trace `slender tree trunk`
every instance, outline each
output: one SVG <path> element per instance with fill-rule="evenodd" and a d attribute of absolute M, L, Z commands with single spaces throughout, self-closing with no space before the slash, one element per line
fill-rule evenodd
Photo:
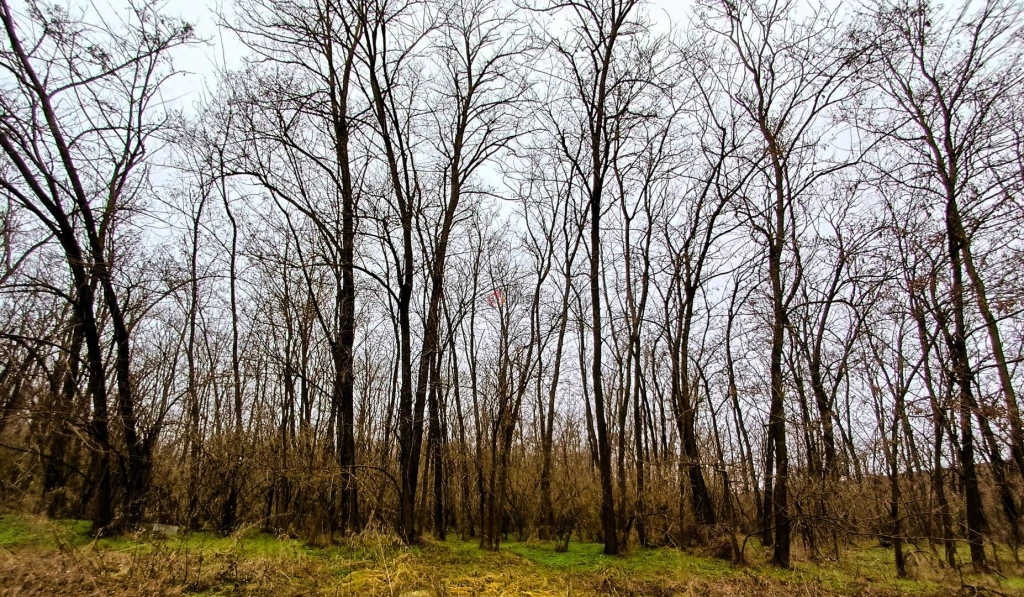
<path fill-rule="evenodd" d="M 590 199 L 591 232 L 590 237 L 590 283 L 592 326 L 592 390 L 594 398 L 594 415 L 596 426 L 601 493 L 601 504 L 600 515 L 604 538 L 604 553 L 611 555 L 618 553 L 618 541 L 615 517 L 615 510 L 612 480 L 611 448 L 608 436 L 602 373 L 602 356 L 603 334 L 601 318 L 600 265 L 601 244 L 600 229 L 601 201 L 601 186 L 603 182 L 596 172 L 600 170 L 600 165 L 595 148 L 595 179 Z"/>
<path fill-rule="evenodd" d="M 782 262 L 782 252 L 786 237 L 785 218 L 785 203 L 783 193 L 784 177 L 774 149 L 774 144 L 770 144 L 772 148 L 776 189 L 774 237 L 769 241 L 769 272 L 772 296 L 772 334 L 770 358 L 770 387 L 771 395 L 769 421 L 770 435 L 774 448 L 775 470 L 772 495 L 772 508 L 775 531 L 775 541 L 772 561 L 777 566 L 788 568 L 790 564 L 790 519 L 788 509 L 788 459 L 786 429 L 785 400 L 782 365 L 786 316 L 783 294 L 781 266 Z"/>
<path fill-rule="evenodd" d="M 1000 382 L 1010 430 L 1011 457 L 1023 477 L 1024 475 L 1024 425 L 1022 425 L 1021 416 L 1016 394 L 1007 362 L 997 321 L 990 308 L 983 279 L 975 266 L 969 243 L 967 238 L 960 238 L 964 264 L 971 282 L 978 307 L 984 321 Z"/>
<path fill-rule="evenodd" d="M 429 457 L 432 463 L 433 475 L 433 532 L 436 538 L 442 541 L 446 539 L 446 527 L 444 515 L 444 481 L 443 452 L 444 438 L 442 433 L 441 383 L 440 377 L 443 352 L 437 352 L 431 376 L 429 403 L 429 438 L 430 452 Z"/>
<path fill-rule="evenodd" d="M 960 428 L 961 447 L 960 452 L 961 468 L 966 501 L 967 535 L 972 561 L 976 565 L 984 565 L 986 557 L 984 549 L 983 534 L 986 523 L 975 464 L 973 420 L 977 407 L 973 392 L 974 373 L 970 365 L 966 342 L 966 330 L 962 265 L 962 225 L 954 197 L 950 193 L 946 208 L 946 234 L 952 281 L 951 294 L 954 328 L 948 339 L 949 348 L 953 363 L 953 375 L 959 388 Z"/>

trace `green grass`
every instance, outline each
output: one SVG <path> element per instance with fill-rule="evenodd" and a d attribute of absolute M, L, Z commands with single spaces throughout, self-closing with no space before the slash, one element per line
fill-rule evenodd
<path fill-rule="evenodd" d="M 386 595 L 426 590 L 426 594 L 479 595 L 596 595 L 617 593 L 637 596 L 686 594 L 845 595 L 944 595 L 960 588 L 960 576 L 933 566 L 934 555 L 912 558 L 911 579 L 896 579 L 891 550 L 868 544 L 843 551 L 839 562 L 812 562 L 798 559 L 791 570 L 780 570 L 767 564 L 768 552 L 755 542 L 746 547 L 747 564 L 740 566 L 698 553 L 665 548 L 650 549 L 634 548 L 624 555 L 605 556 L 600 543 L 573 542 L 565 553 L 557 553 L 551 541 L 504 542 L 499 553 L 482 551 L 475 540 L 452 537 L 443 542 L 427 540 L 418 547 L 402 547 L 393 537 L 372 533 L 327 546 L 311 546 L 301 541 L 253 531 L 239 532 L 227 537 L 199 531 L 164 539 L 141 533 L 93 540 L 90 522 L 70 520 L 52 521 L 36 516 L 0 515 L 0 555 L 33 569 L 32 575 L 4 576 L 4 560 L 0 558 L 0 584 L 53 575 L 54 591 L 68 581 L 54 571 L 79 565 L 89 581 L 111 593 L 151 594 L 156 593 L 303 595 L 313 594 Z M 967 576 L 967 583 L 987 586 L 1007 594 L 1024 595 L 1024 572 L 1008 552 L 999 554 L 1003 575 Z M 143 577 L 149 584 L 135 586 Z"/>
<path fill-rule="evenodd" d="M 625 555 L 610 556 L 603 554 L 603 545 L 598 543 L 570 543 L 568 552 L 556 553 L 552 542 L 510 542 L 503 544 L 503 548 L 537 565 L 553 570 L 570 570 L 581 572 L 613 569 L 643 577 L 655 575 L 663 577 L 667 570 L 678 575 L 722 576 L 735 572 L 734 567 L 720 559 L 693 555 L 682 551 L 667 549 L 650 549 L 638 548 Z"/>
<path fill-rule="evenodd" d="M 315 554 L 317 550 L 297 540 L 277 537 L 266 533 L 254 532 L 241 532 L 227 537 L 207 532 L 184 533 L 166 538 L 140 533 L 94 539 L 91 522 L 83 520 L 51 520 L 43 518 L 7 514 L 0 516 L 0 547 L 10 549 L 23 547 L 56 548 L 61 545 L 84 546 L 94 542 L 98 549 L 110 551 L 141 550 L 148 553 L 158 547 L 166 551 L 200 553 L 218 553 L 233 552 L 246 557 L 266 557 L 285 558 Z"/>
<path fill-rule="evenodd" d="M 508 542 L 503 545 L 506 550 L 538 565 L 551 569 L 572 569 L 578 571 L 593 571 L 613 565 L 618 558 L 614 556 L 607 556 L 603 554 L 603 546 L 599 544 L 580 543 L 570 544 L 569 551 L 562 553 L 555 553 L 553 543 L 528 543 Z"/>
<path fill-rule="evenodd" d="M 0 520 L 0 547 L 8 549 L 18 547 L 30 546 L 37 547 L 57 547 L 60 543 L 80 545 L 88 542 L 92 524 L 88 521 L 76 520 L 59 520 L 53 521 L 41 518 L 11 515 L 1 515 Z"/>
<path fill-rule="evenodd" d="M 1007 589 L 1019 591 L 1024 592 L 1024 577 L 1010 577 L 1005 580 L 1005 586 Z"/>

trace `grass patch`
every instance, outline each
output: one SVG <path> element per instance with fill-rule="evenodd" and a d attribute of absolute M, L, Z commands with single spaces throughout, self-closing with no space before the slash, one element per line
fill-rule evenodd
<path fill-rule="evenodd" d="M 1007 578 L 1004 582 L 1004 586 L 1008 589 L 1024 592 L 1024 577 L 1013 577 Z"/>
<path fill-rule="evenodd" d="M 41 517 L 24 516 L 5 514 L 0 517 L 0 547 L 8 549 L 19 547 L 46 547 L 55 548 L 62 544 L 81 545 L 90 542 L 91 522 L 82 520 L 51 520 Z"/>
<path fill-rule="evenodd" d="M 389 534 L 368 532 L 331 545 L 312 546 L 300 541 L 249 530 L 225 537 L 203 531 L 164 538 L 141 534 L 92 540 L 87 521 L 51 521 L 38 517 L 7 515 L 0 518 L 0 587 L 10 587 L 14 594 L 39 595 L 117 594 L 122 595 L 404 595 L 529 595 L 533 597 L 618 595 L 665 597 L 671 595 L 765 595 L 778 597 L 860 595 L 945 595 L 960 592 L 965 584 L 996 590 L 1007 595 L 1024 595 L 1023 569 L 1010 558 L 1001 559 L 1003 576 L 976 575 L 961 577 L 958 572 L 929 567 L 936 559 L 927 552 L 912 557 L 911 580 L 895 579 L 891 551 L 870 544 L 847 550 L 839 562 L 813 563 L 799 558 L 792 570 L 779 570 L 765 563 L 769 552 L 758 545 L 748 546 L 748 564 L 740 566 L 696 553 L 665 548 L 651 549 L 634 548 L 621 556 L 605 556 L 602 544 L 574 542 L 566 553 L 555 552 L 553 542 L 505 542 L 498 553 L 481 551 L 476 540 L 453 537 L 443 542 L 428 540 L 416 547 L 405 547 Z"/>
<path fill-rule="evenodd" d="M 504 549 L 540 566 L 555 570 L 572 569 L 579 572 L 599 570 L 615 563 L 619 556 L 607 556 L 603 554 L 603 545 L 594 543 L 571 543 L 567 552 L 561 553 L 555 552 L 553 543 L 543 542 L 509 542 L 502 545 Z"/>
<path fill-rule="evenodd" d="M 624 555 L 608 556 L 603 553 L 603 543 L 571 543 L 567 552 L 559 553 L 555 551 L 553 542 L 512 542 L 503 544 L 503 548 L 537 565 L 553 570 L 572 570 L 576 572 L 599 571 L 612 569 L 642 577 L 653 576 L 664 577 L 667 573 L 680 578 L 693 575 L 708 576 L 722 576 L 734 573 L 736 569 L 727 562 L 714 558 L 700 556 L 677 550 L 637 548 Z"/>

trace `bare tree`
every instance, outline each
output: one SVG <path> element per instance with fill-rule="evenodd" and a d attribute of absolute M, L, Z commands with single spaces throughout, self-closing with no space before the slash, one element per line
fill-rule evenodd
<path fill-rule="evenodd" d="M 122 498 L 126 523 L 131 527 L 140 521 L 149 468 L 149 451 L 156 436 L 139 432 L 132 381 L 131 342 L 123 297 L 119 296 L 116 279 L 118 263 L 111 263 L 117 220 L 145 191 L 149 163 L 146 156 L 158 146 L 156 136 L 166 122 L 159 92 L 175 72 L 169 61 L 170 51 L 192 39 L 191 26 L 159 15 L 147 4 L 132 5 L 123 26 L 107 25 L 90 14 L 75 14 L 58 7 L 31 2 L 26 15 L 17 15 L 6 1 L 0 6 L 6 41 L 0 60 L 7 75 L 0 138 L 8 174 L 0 182 L 3 193 L 25 207 L 48 229 L 63 250 L 75 284 L 71 299 L 86 347 L 93 412 L 90 434 L 95 446 L 91 477 L 95 486 L 93 521 L 98 530 L 112 522 L 114 498 L 111 476 L 112 446 L 101 332 L 96 318 L 97 286 L 112 327 L 116 352 L 117 415 L 127 455 Z"/>
<path fill-rule="evenodd" d="M 886 181 L 921 197 L 926 205 L 941 206 L 950 276 L 949 298 L 952 308 L 953 327 L 948 339 L 961 406 L 961 461 L 967 505 L 968 536 L 973 561 L 978 565 L 985 560 L 982 538 L 985 521 L 975 463 L 973 417 L 979 413 L 974 387 L 977 371 L 969 354 L 966 303 L 972 291 L 990 341 L 1010 430 L 1011 456 L 1024 474 L 1024 430 L 996 317 L 990 306 L 984 276 L 974 252 L 984 246 L 983 231 L 1014 225 L 1008 211 L 1018 208 L 1007 203 L 1006 184 L 1019 184 L 1010 115 L 1022 81 L 1020 48 L 1015 39 L 1021 28 L 1021 10 L 1017 3 L 994 1 L 972 8 L 967 2 L 950 8 L 946 14 L 921 2 L 878 3 L 870 8 L 868 23 L 877 32 L 869 47 L 873 51 L 871 67 L 863 72 L 885 101 L 863 121 L 872 131 L 903 151 L 885 152 L 878 163 Z M 971 288 L 965 285 L 965 271 Z"/>
<path fill-rule="evenodd" d="M 822 180 L 850 164 L 844 159 L 833 160 L 822 154 L 814 140 L 831 131 L 823 122 L 830 110 L 850 95 L 851 61 L 838 14 L 817 6 L 807 17 L 799 17 L 796 2 L 763 3 L 757 2 L 724 3 L 709 6 L 703 25 L 717 37 L 723 67 L 718 77 L 758 138 L 747 156 L 756 173 L 747 203 L 740 213 L 763 244 L 767 264 L 771 306 L 770 411 L 766 496 L 771 498 L 775 544 L 773 563 L 787 568 L 790 564 L 790 508 L 788 500 L 789 455 L 787 447 L 783 353 L 790 306 L 799 291 L 802 273 L 797 250 L 797 220 L 801 205 Z"/>

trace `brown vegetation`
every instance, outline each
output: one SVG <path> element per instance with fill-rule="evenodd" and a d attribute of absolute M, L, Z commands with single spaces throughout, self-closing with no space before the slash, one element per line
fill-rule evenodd
<path fill-rule="evenodd" d="M 1024 292 L 1024 7 L 1016 0 L 936 4 L 915 0 L 872 0 L 852 6 L 790 0 L 698 0 L 686 25 L 663 23 L 639 0 L 236 0 L 216 21 L 240 58 L 207 77 L 208 91 L 186 108 L 174 97 L 184 49 L 199 43 L 192 25 L 167 16 L 157 3 L 137 1 L 116 21 L 92 3 L 0 2 L 0 500 L 15 510 L 90 521 L 97 536 L 132 533 L 153 521 L 226 536 L 247 527 L 323 545 L 384 528 L 410 547 L 456 535 L 494 553 L 507 541 L 553 541 L 556 553 L 595 541 L 606 555 L 657 547 L 694 549 L 740 565 L 762 544 L 776 567 L 843 561 L 846 552 L 877 541 L 891 551 L 894 575 L 912 578 L 922 552 L 946 570 L 995 571 L 1022 546 L 1024 435 L 1019 398 Z M 71 586 L 116 582 L 149 566 L 186 591 L 190 557 L 126 561 L 119 552 L 10 555 L 5 572 L 19 587 L 52 582 L 52 566 L 73 558 Z M 263 590 L 260 562 L 247 559 L 236 574 Z M 293 575 L 319 587 L 322 563 L 306 562 Z M 629 579 L 593 592 L 662 591 Z M 670 591 L 719 591 L 689 578 Z"/>

